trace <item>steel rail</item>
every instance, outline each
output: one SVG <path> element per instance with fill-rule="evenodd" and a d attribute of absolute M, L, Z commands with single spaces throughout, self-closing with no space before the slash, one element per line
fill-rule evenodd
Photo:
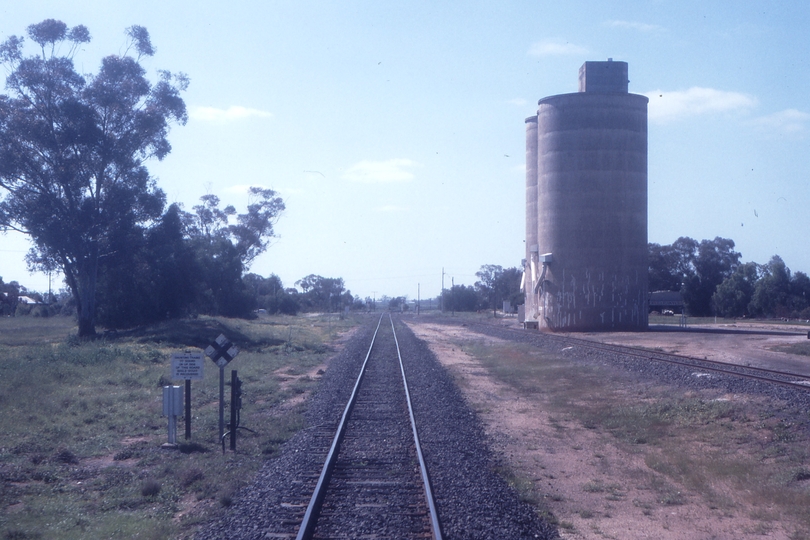
<path fill-rule="evenodd" d="M 673 353 L 669 353 L 661 351 L 652 351 L 637 347 L 624 345 L 599 342 L 582 338 L 568 337 L 562 339 L 568 339 L 574 341 L 588 343 L 588 347 L 598 348 L 602 347 L 606 350 L 610 350 L 610 348 L 619 349 L 623 351 L 629 351 L 628 354 L 639 356 L 643 356 L 658 355 L 663 357 L 676 359 L 685 363 L 692 362 L 697 362 L 715 365 L 722 367 L 732 367 L 781 376 L 810 380 L 810 375 L 804 375 L 796 373 L 754 366 L 750 366 L 717 360 L 695 357 Z"/>
<path fill-rule="evenodd" d="M 745 378 L 805 390 L 810 390 L 810 376 L 764 368 L 752 366 L 746 366 L 732 363 L 660 352 L 651 352 L 636 348 L 612 344 L 603 344 L 579 338 L 564 338 L 572 342 L 577 343 L 581 346 L 593 349 L 619 353 L 640 358 L 706 371 Z M 791 381 L 778 379 L 773 376 L 795 379 Z M 796 378 L 808 382 L 796 382 Z M 748 373 L 739 370 L 748 370 Z"/>
<path fill-rule="evenodd" d="M 332 473 L 334 469 L 349 418 L 354 407 L 359 389 L 384 315 L 382 315 L 379 321 L 351 395 L 345 408 L 314 491 L 299 529 L 296 540 L 310 540 L 313 536 L 320 511 Z M 433 540 L 442 540 L 442 534 L 437 512 L 433 497 L 426 465 L 423 456 L 419 439 L 408 386 L 400 349 L 392 317 L 389 312 L 389 319 L 395 343 L 411 426 L 429 513 Z"/>
<path fill-rule="evenodd" d="M 389 312 L 389 320 L 390 320 L 400 366 L 413 435 L 416 447 L 421 475 L 425 491 L 426 501 L 428 505 L 430 514 L 431 527 L 434 540 L 442 540 L 442 535 L 437 511 L 435 505 L 426 464 L 425 463 L 422 452 L 411 401 L 409 389 L 398 341 L 392 318 Z"/>
<path fill-rule="evenodd" d="M 359 386 L 365 373 L 366 367 L 384 315 L 381 315 L 351 395 L 345 408 L 319 478 L 295 540 L 308 540 L 312 538 L 319 513 L 334 466 L 337 459 L 339 448 L 346 430 L 347 420 L 355 404 Z"/>
<path fill-rule="evenodd" d="M 653 351 L 629 346 L 604 343 L 582 338 L 549 334 L 542 333 L 544 338 L 597 350 L 616 352 L 630 356 L 718 373 L 727 375 L 731 375 L 808 391 L 810 390 L 810 376 L 796 373 L 738 364 L 657 351 Z M 522 331 L 508 328 L 498 327 L 516 335 L 527 335 Z M 766 374 L 781 377 L 794 379 L 794 381 L 782 380 L 776 378 L 765 376 Z M 738 370 L 746 370 L 751 373 L 746 373 Z M 806 382 L 796 382 L 795 379 L 801 380 Z"/>

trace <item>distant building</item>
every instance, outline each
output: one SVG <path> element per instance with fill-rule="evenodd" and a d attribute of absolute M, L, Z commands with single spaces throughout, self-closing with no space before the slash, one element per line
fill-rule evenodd
<path fill-rule="evenodd" d="M 677 313 L 683 313 L 684 305 L 683 297 L 679 291 L 655 291 L 650 294 L 649 307 L 650 311 L 657 311 L 662 313 L 665 311 L 669 311 Z"/>

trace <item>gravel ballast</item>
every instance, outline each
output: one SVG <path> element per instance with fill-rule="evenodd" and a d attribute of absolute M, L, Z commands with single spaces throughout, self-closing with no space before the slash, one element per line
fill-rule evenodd
<path fill-rule="evenodd" d="M 520 500 L 519 496 L 498 473 L 504 464 L 491 451 L 481 422 L 466 403 L 450 377 L 424 342 L 416 338 L 408 327 L 395 320 L 399 343 L 408 380 L 417 424 L 445 539 L 545 539 L 558 538 L 556 527 L 540 517 L 533 506 Z M 317 390 L 309 400 L 307 426 L 284 445 L 280 457 L 268 461 L 250 486 L 240 491 L 224 516 L 201 529 L 197 536 L 200 540 L 217 539 L 293 538 L 320 471 L 334 431 L 350 394 L 379 318 L 371 316 L 330 362 Z M 386 315 L 383 324 L 389 324 Z"/>

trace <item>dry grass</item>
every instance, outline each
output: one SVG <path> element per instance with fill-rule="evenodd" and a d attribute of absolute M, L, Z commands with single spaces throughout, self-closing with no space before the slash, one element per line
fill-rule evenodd
<path fill-rule="evenodd" d="M 758 524 L 748 534 L 768 534 L 778 522 L 799 539 L 810 534 L 810 429 L 806 411 L 789 409 L 785 403 L 756 397 L 724 396 L 715 391 L 692 391 L 639 379 L 634 375 L 605 364 L 580 361 L 569 350 L 547 355 L 530 346 L 517 343 L 492 343 L 476 341 L 456 341 L 456 346 L 474 357 L 494 377 L 527 398 L 540 401 L 549 415 L 549 425 L 561 435 L 571 421 L 595 432 L 606 434 L 629 455 L 642 455 L 647 472 L 625 480 L 623 485 L 595 479 L 580 486 L 584 492 L 601 494 L 607 501 L 622 501 L 629 489 L 653 490 L 656 504 L 642 503 L 645 516 L 659 508 L 676 507 L 692 501 L 730 517 L 741 508 L 754 508 L 747 517 Z"/>
<path fill-rule="evenodd" d="M 803 342 L 797 343 L 789 345 L 774 347 L 773 350 L 787 353 L 792 354 L 804 356 L 810 356 L 810 341 Z"/>
<path fill-rule="evenodd" d="M 61 318 L 45 319 L 21 318 L 0 320 L 0 481 L 0 538 L 86 539 L 99 538 L 189 538 L 199 524 L 230 504 L 236 492 L 268 458 L 276 454 L 281 444 L 304 425 L 302 397 L 318 382 L 317 370 L 334 350 L 330 344 L 355 323 L 333 317 L 270 317 L 252 321 L 205 318 L 172 322 L 137 331 L 120 333 L 84 344 L 70 337 L 76 331 L 71 321 Z M 218 368 L 206 359 L 204 381 L 192 381 L 192 439 L 184 440 L 184 422 L 178 421 L 179 451 L 159 448 L 167 439 L 167 420 L 161 417 L 162 386 L 170 383 L 170 353 L 204 346 L 222 331 L 243 351 L 225 370 L 228 384 L 231 369 L 237 369 L 243 382 L 242 425 L 256 432 L 240 431 L 236 451 L 223 454 L 217 440 L 218 420 Z"/>

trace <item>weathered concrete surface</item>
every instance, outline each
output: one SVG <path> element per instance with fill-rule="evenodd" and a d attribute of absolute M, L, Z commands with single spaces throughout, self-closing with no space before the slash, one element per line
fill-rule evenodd
<path fill-rule="evenodd" d="M 647 258 L 647 97 L 623 92 L 586 91 L 547 97 L 538 103 L 536 151 L 530 138 L 533 129 L 527 120 L 527 198 L 530 194 L 532 159 L 536 152 L 537 195 L 536 215 L 532 214 L 531 204 L 527 199 L 527 274 L 534 287 L 527 287 L 526 319 L 537 321 L 541 329 L 561 331 L 616 330 L 642 330 L 647 328 L 648 263 Z M 531 231 L 536 217 L 537 254 L 551 253 L 552 257 L 545 270 L 539 262 L 531 269 Z M 588 62 L 595 65 L 623 63 Z"/>

